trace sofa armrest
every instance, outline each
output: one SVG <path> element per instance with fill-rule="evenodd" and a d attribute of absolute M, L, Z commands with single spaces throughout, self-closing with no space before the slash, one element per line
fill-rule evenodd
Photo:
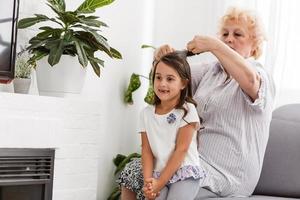
<path fill-rule="evenodd" d="M 262 170 L 259 182 L 255 190 L 254 194 L 278 196 L 291 197 L 300 197 L 300 104 L 289 104 L 291 105 L 286 105 L 279 108 L 274 111 L 270 127 L 270 135 L 267 147 Z"/>

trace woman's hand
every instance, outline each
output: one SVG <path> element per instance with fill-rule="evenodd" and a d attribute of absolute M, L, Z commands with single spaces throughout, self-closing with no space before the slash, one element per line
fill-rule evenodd
<path fill-rule="evenodd" d="M 167 45 L 163 45 L 156 49 L 154 53 L 154 59 L 158 61 L 158 59 L 159 61 L 161 57 L 167 54 L 175 51 L 175 49 L 170 46 L 166 44 Z"/>
<path fill-rule="evenodd" d="M 214 38 L 215 37 L 205 36 L 198 35 L 194 37 L 193 40 L 189 41 L 187 44 L 187 50 L 192 52 L 195 54 L 203 53 L 204 52 L 211 51 L 218 47 L 216 47 L 218 43 L 218 39 Z"/>

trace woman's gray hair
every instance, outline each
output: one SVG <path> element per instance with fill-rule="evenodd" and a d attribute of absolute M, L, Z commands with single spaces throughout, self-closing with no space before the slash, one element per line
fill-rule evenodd
<path fill-rule="evenodd" d="M 263 26 L 261 20 L 257 15 L 257 14 L 252 11 L 248 10 L 246 10 L 234 7 L 230 7 L 220 21 L 220 25 L 219 30 L 221 30 L 228 21 L 232 21 L 238 24 L 239 23 L 244 23 L 246 24 L 249 31 L 250 36 L 252 39 L 254 44 L 251 54 L 255 59 L 259 58 L 261 56 L 263 47 L 263 43 L 266 39 L 266 38 Z"/>

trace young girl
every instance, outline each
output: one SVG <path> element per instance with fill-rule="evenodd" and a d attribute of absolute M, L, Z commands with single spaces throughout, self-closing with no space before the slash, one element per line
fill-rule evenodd
<path fill-rule="evenodd" d="M 190 67 L 186 60 L 186 56 L 181 52 L 174 52 L 164 56 L 154 65 L 153 78 L 155 97 L 154 105 L 147 106 L 141 113 L 139 127 L 139 132 L 141 133 L 142 145 L 142 164 L 145 188 L 144 193 L 146 198 L 160 200 L 166 199 L 170 200 L 174 199 L 179 200 L 193 200 L 195 197 L 199 188 L 199 183 L 205 178 L 205 173 L 199 165 L 197 146 L 197 131 L 200 127 L 199 118 L 195 107 L 197 103 L 192 99 L 191 86 L 191 78 Z M 154 195 L 160 193 L 158 197 Z"/>

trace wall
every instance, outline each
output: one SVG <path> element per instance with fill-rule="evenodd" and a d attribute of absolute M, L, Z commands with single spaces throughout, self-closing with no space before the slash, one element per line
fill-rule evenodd
<path fill-rule="evenodd" d="M 143 44 L 152 44 L 152 33 L 154 6 L 154 1 L 140 0 L 133 0 L 129 1 L 121 0 L 116 0 L 113 4 L 99 9 L 96 14 L 102 20 L 109 25 L 109 28 L 103 29 L 103 35 L 107 37 L 109 44 L 120 51 L 123 56 L 123 60 L 110 60 L 106 56 L 99 54 L 105 61 L 105 68 L 101 68 L 101 77 L 97 78 L 89 65 L 86 80 L 81 95 L 74 98 L 81 99 L 83 104 L 85 100 L 95 102 L 98 106 L 94 107 L 95 111 L 101 113 L 102 121 L 95 121 L 96 125 L 101 123 L 101 130 L 96 131 L 99 136 L 97 143 L 100 148 L 98 152 L 98 174 L 97 199 L 104 199 L 109 193 L 113 184 L 113 169 L 112 158 L 118 153 L 122 153 L 127 154 L 135 151 L 139 151 L 139 137 L 135 130 L 139 110 L 144 106 L 143 97 L 146 92 L 148 81 L 143 79 L 142 87 L 134 96 L 135 103 L 131 106 L 123 104 L 123 95 L 129 80 L 130 76 L 133 72 L 141 74 L 147 75 L 152 61 L 152 52 L 149 48 L 144 50 L 139 47 Z M 20 0 L 20 19 L 24 17 L 29 17 L 35 14 L 40 14 L 52 15 L 52 11 L 47 7 L 44 0 Z M 28 40 L 38 30 L 34 27 L 24 30 L 19 30 L 18 35 L 18 45 L 26 45 Z M 83 0 L 66 0 L 67 10 L 71 10 L 77 8 Z M 31 90 L 31 94 L 37 94 L 36 84 Z"/>
<path fill-rule="evenodd" d="M 69 100 L 60 98 L 44 97 L 28 95 L 21 95 L 5 93 L 0 93 L 0 147 L 17 148 L 55 148 L 56 150 L 54 170 L 53 200 L 96 200 L 97 189 L 98 161 L 102 158 L 98 151 L 106 151 L 105 147 L 98 145 L 99 141 L 103 140 L 101 133 L 101 115 L 98 102 L 85 100 Z"/>

